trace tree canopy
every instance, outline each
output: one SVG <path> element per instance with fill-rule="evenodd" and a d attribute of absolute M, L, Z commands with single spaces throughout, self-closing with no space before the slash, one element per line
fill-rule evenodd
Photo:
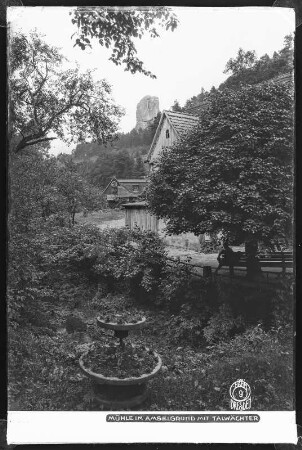
<path fill-rule="evenodd" d="M 288 73 L 293 70 L 294 53 L 293 44 L 293 35 L 287 35 L 284 39 L 284 47 L 279 51 L 275 51 L 271 57 L 267 53 L 258 58 L 254 50 L 245 51 L 240 48 L 235 58 L 230 58 L 226 65 L 224 72 L 229 74 L 228 78 L 219 86 L 219 90 L 231 88 L 236 89 L 248 84 L 257 84 L 271 79 L 280 75 Z M 192 108 L 199 107 L 207 103 L 209 94 L 215 92 L 216 88 L 213 86 L 209 92 L 202 88 L 199 94 L 188 99 L 182 109 L 183 113 Z"/>
<path fill-rule="evenodd" d="M 177 234 L 190 231 L 199 234 L 206 232 L 226 232 L 238 241 L 243 242 L 251 237 L 268 243 L 277 238 L 290 238 L 292 229 L 293 193 L 293 93 L 292 86 L 271 81 L 253 86 L 248 86 L 238 90 L 229 90 L 217 91 L 212 94 L 208 109 L 201 119 L 198 127 L 189 134 L 183 137 L 171 148 L 164 150 L 158 164 L 157 168 L 152 175 L 147 198 L 151 209 L 156 215 L 166 220 L 168 231 Z"/>
<path fill-rule="evenodd" d="M 48 155 L 46 150 L 41 149 L 41 144 L 16 154 L 12 154 L 10 160 L 10 219 L 15 231 L 19 233 L 36 233 L 39 227 L 43 223 L 55 221 L 69 225 L 73 225 L 76 211 L 99 209 L 102 205 L 101 191 L 90 185 L 79 173 L 70 155 L 62 154 L 57 157 Z"/>
<path fill-rule="evenodd" d="M 241 47 L 238 51 L 237 57 L 236 58 L 232 58 L 227 62 L 226 67 L 223 73 L 227 73 L 231 72 L 233 74 L 237 74 L 248 68 L 252 67 L 256 59 L 256 56 L 255 51 L 247 51 L 245 52 Z"/>
<path fill-rule="evenodd" d="M 82 143 L 77 145 L 73 152 L 73 156 L 78 165 L 78 169 L 85 178 L 91 183 L 96 186 L 102 186 L 104 189 L 113 176 L 120 178 L 142 177 L 147 173 L 144 164 L 144 156 L 148 151 L 160 119 L 161 113 L 157 115 L 146 129 L 134 129 L 127 133 L 118 133 L 116 140 L 106 146 L 93 143 Z"/>
<path fill-rule="evenodd" d="M 95 161 L 84 161 L 81 163 L 77 164 L 78 171 L 93 185 L 104 189 L 111 179 L 115 176 L 118 178 L 124 178 L 141 177 L 145 175 L 145 170 L 143 161 L 139 153 L 132 155 L 128 152 L 124 150 L 109 150 L 109 151 L 101 153 Z"/>
<path fill-rule="evenodd" d="M 82 74 L 78 67 L 63 70 L 64 59 L 58 49 L 47 44 L 43 40 L 37 33 L 33 32 L 28 36 L 18 33 L 11 36 L 10 47 L 10 137 L 15 144 L 14 148 L 16 152 L 37 143 L 49 141 L 57 137 L 67 142 L 89 140 L 93 140 L 103 144 L 114 137 L 117 130 L 118 121 L 122 114 L 121 108 L 115 105 L 111 99 L 111 87 L 105 79 L 95 81 L 90 70 Z"/>
<path fill-rule="evenodd" d="M 240 48 L 236 57 L 237 58 L 232 58 L 228 61 L 224 72 L 230 74 L 229 78 L 219 86 L 220 89 L 227 88 L 237 88 L 242 85 L 249 84 L 256 84 L 275 77 L 279 75 L 287 73 L 293 70 L 294 53 L 293 44 L 293 35 L 287 35 L 284 39 L 284 46 L 279 52 L 275 51 L 272 57 L 266 54 L 257 59 L 255 51 L 249 51 L 245 52 Z"/>
<path fill-rule="evenodd" d="M 178 21 L 175 15 L 168 8 L 162 7 L 158 7 L 150 9 L 146 8 L 132 8 L 126 9 L 118 8 L 106 8 L 105 7 L 92 9 L 82 8 L 77 8 L 72 14 L 72 22 L 77 25 L 78 31 L 76 34 L 75 44 L 84 50 L 87 47 L 91 47 L 91 39 L 97 39 L 100 45 L 113 50 L 109 59 L 116 65 L 123 65 L 126 71 L 133 73 L 141 73 L 155 79 L 157 77 L 145 68 L 142 61 L 136 56 L 137 52 L 135 45 L 135 39 L 141 39 L 144 34 L 147 34 L 153 38 L 159 37 L 158 29 L 162 28 L 174 30 L 177 26 Z"/>

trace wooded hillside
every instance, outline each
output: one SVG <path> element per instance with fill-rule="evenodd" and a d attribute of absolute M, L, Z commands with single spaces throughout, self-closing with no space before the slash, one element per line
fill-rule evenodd
<path fill-rule="evenodd" d="M 132 130 L 128 133 L 119 133 L 116 140 L 107 145 L 99 145 L 95 143 L 82 143 L 77 145 L 73 152 L 73 157 L 81 174 L 87 178 L 89 182 L 96 186 L 105 187 L 113 176 L 120 178 L 142 177 L 147 174 L 143 160 L 150 147 L 152 140 L 160 118 L 160 112 L 150 126 L 146 129 Z"/>
<path fill-rule="evenodd" d="M 101 145 L 94 143 L 79 143 L 73 151 L 73 156 L 81 174 L 85 176 L 89 182 L 96 186 L 105 187 L 113 176 L 123 178 L 140 177 L 146 175 L 146 170 L 143 160 L 150 147 L 155 132 L 160 118 L 160 112 L 152 124 L 145 130 L 132 130 L 128 133 L 118 133 L 117 139 L 108 144 Z M 229 60 L 224 71 L 230 75 L 217 89 L 213 86 L 209 92 L 203 89 L 199 94 L 188 99 L 182 108 L 177 99 L 171 109 L 175 111 L 186 112 L 199 115 L 207 104 L 211 95 L 217 91 L 223 91 L 227 89 L 236 89 L 242 86 L 258 84 L 290 72 L 293 68 L 293 37 L 289 35 L 284 38 L 284 47 L 279 51 L 275 51 L 271 57 L 266 54 L 257 58 L 255 51 L 245 51 L 240 48 L 236 57 Z"/>

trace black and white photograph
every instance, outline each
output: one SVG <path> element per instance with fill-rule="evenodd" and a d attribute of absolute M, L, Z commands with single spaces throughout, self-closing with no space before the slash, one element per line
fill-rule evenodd
<path fill-rule="evenodd" d="M 12 423 L 19 417 L 38 417 L 36 413 L 99 413 L 106 427 L 115 427 L 111 442 L 120 442 L 118 422 L 137 421 L 127 427 L 148 426 L 149 440 L 159 442 L 151 422 L 169 422 L 170 438 L 197 432 L 203 421 L 217 423 L 211 431 L 219 442 L 219 422 L 244 420 L 254 423 L 236 425 L 250 438 L 274 414 L 276 440 L 282 442 L 277 413 L 289 418 L 288 432 L 295 429 L 294 356 L 294 244 L 295 86 L 294 82 L 295 16 L 294 8 L 268 7 L 76 7 L 21 6 L 7 8 L 8 42 L 8 262 L 7 285 L 8 323 L 8 408 Z M 77 433 L 75 422 L 69 426 Z"/>

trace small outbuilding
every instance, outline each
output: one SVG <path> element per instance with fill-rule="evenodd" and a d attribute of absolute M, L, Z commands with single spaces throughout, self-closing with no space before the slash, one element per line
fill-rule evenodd
<path fill-rule="evenodd" d="M 147 204 L 144 200 L 140 202 L 126 203 L 122 205 L 125 209 L 125 225 L 131 229 L 137 227 L 144 231 L 148 231 L 159 232 L 159 219 L 155 216 L 150 213 L 147 209 Z"/>
<path fill-rule="evenodd" d="M 106 200 L 109 206 L 113 206 L 121 202 L 128 202 L 135 201 L 144 190 L 148 182 L 146 178 L 124 179 L 120 179 L 113 177 L 106 187 L 102 193 L 102 195 Z"/>

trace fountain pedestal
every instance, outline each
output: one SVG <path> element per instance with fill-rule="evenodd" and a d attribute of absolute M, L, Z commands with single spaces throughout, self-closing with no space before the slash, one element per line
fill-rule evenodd
<path fill-rule="evenodd" d="M 84 374 L 90 378 L 94 384 L 93 389 L 95 397 L 98 403 L 110 409 L 120 409 L 134 407 L 139 405 L 145 401 L 148 395 L 147 382 L 159 373 L 162 363 L 160 356 L 155 351 L 153 354 L 157 362 L 152 372 L 144 374 L 138 377 L 121 378 L 115 377 L 107 377 L 99 373 L 94 372 L 85 367 L 84 360 L 88 352 L 86 352 L 81 357 L 79 361 L 80 367 Z M 115 337 L 120 340 L 120 344 L 122 351 L 125 347 L 124 340 L 128 335 L 131 330 L 138 329 L 144 326 L 146 322 L 145 318 L 136 323 L 120 324 L 112 322 L 105 322 L 98 318 L 97 323 L 101 328 L 110 329 L 115 332 Z"/>

